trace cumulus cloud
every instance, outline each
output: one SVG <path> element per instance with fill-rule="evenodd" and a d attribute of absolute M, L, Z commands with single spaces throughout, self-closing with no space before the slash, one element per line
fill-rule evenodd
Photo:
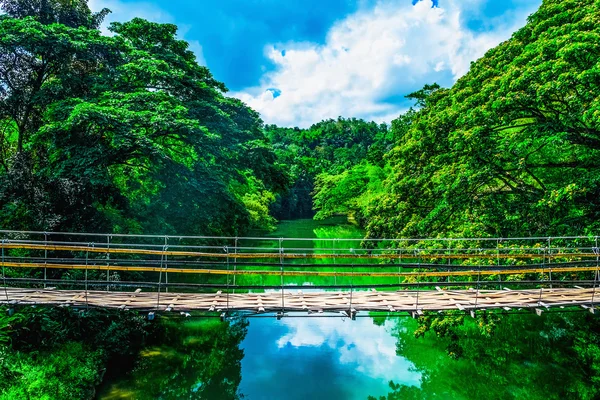
<path fill-rule="evenodd" d="M 141 1 L 137 2 L 125 2 L 118 0 L 89 0 L 88 4 L 91 10 L 98 11 L 104 8 L 108 8 L 112 11 L 106 18 L 101 28 L 102 32 L 109 35 L 111 34 L 108 30 L 108 25 L 112 22 L 125 22 L 137 17 L 145 19 L 150 21 L 162 23 L 176 23 L 175 18 L 169 13 L 165 11 L 152 2 Z M 206 65 L 201 44 L 196 40 L 189 40 L 185 38 L 190 29 L 188 25 L 179 26 L 178 34 L 181 39 L 188 41 L 190 50 L 195 54 L 198 61 L 201 65 Z"/>
<path fill-rule="evenodd" d="M 339 363 L 351 366 L 358 372 L 363 373 L 367 371 L 370 377 L 376 379 L 389 379 L 406 384 L 418 385 L 421 377 L 420 373 L 415 371 L 412 364 L 404 358 L 396 355 L 396 339 L 392 333 L 396 327 L 392 321 L 386 321 L 383 326 L 376 326 L 370 318 L 359 318 L 355 321 L 347 321 L 343 323 L 337 318 L 290 318 L 282 320 L 282 324 L 288 328 L 288 332 L 277 340 L 277 344 L 280 349 L 290 345 L 294 347 L 317 347 L 326 346 L 336 351 Z"/>
<path fill-rule="evenodd" d="M 492 29 L 473 31 L 468 28 L 464 16 L 470 14 L 475 16 L 487 0 L 446 0 L 433 7 L 431 0 L 412 2 L 400 0 L 380 0 L 371 8 L 363 8 L 332 26 L 324 44 L 290 42 L 267 45 L 265 55 L 277 68 L 264 75 L 259 85 L 232 94 L 260 112 L 265 122 L 286 126 L 308 126 L 323 119 L 341 116 L 363 118 L 389 122 L 408 106 L 402 97 L 428 83 L 437 82 L 447 86 L 467 72 L 471 63 L 500 42 L 509 38 L 512 32 L 525 24 L 526 17 L 535 9 L 533 5 L 506 13 L 506 18 L 496 17 Z"/>

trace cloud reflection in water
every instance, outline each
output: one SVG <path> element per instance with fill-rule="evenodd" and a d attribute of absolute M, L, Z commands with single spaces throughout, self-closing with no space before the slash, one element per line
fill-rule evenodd
<path fill-rule="evenodd" d="M 249 399 L 271 399 L 275 398 L 298 399 L 329 399 L 333 398 L 354 399 L 365 399 L 369 395 L 387 395 L 389 381 L 410 385 L 419 385 L 421 374 L 412 370 L 412 363 L 396 354 L 396 340 L 392 333 L 397 321 L 386 321 L 383 326 L 376 326 L 371 318 L 357 318 L 356 322 L 348 319 L 308 317 L 304 318 L 285 318 L 278 322 L 275 318 L 263 318 L 251 319 L 247 337 L 242 344 L 245 354 L 242 364 L 242 381 L 239 390 Z"/>

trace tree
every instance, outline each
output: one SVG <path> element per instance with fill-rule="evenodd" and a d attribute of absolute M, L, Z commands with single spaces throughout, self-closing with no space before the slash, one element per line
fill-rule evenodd
<path fill-rule="evenodd" d="M 386 125 L 353 118 L 349 119 L 339 118 L 335 120 L 325 120 L 313 125 L 309 129 L 289 128 L 281 128 L 274 126 L 266 126 L 266 132 L 273 144 L 281 163 L 289 167 L 291 179 L 294 183 L 286 196 L 279 197 L 279 201 L 273 209 L 275 215 L 288 217 L 312 217 L 314 213 L 310 206 L 314 199 L 314 208 L 318 211 L 324 208 L 323 212 L 316 213 L 322 218 L 338 212 L 342 213 L 352 211 L 346 206 L 334 210 L 324 204 L 337 204 L 340 199 L 345 204 L 354 203 L 355 192 L 344 194 L 344 187 L 337 188 L 335 196 L 329 196 L 329 189 L 334 189 L 332 183 L 339 180 L 342 175 L 347 176 L 349 171 L 362 162 L 379 167 L 383 167 L 383 154 L 389 151 L 393 142 Z M 353 211 L 357 207 L 350 207 Z"/>
<path fill-rule="evenodd" d="M 0 0 L 0 7 L 9 17 L 18 18 L 33 17 L 44 24 L 58 23 L 74 28 L 82 26 L 87 28 L 98 29 L 105 17 L 111 11 L 106 8 L 96 13 L 92 13 L 87 4 L 87 0 Z"/>
<path fill-rule="evenodd" d="M 244 202 L 248 189 L 268 200 L 288 183 L 282 167 L 269 163 L 275 156 L 262 131 L 262 123 L 258 114 L 236 99 L 225 96 L 226 86 L 214 79 L 206 67 L 198 65 L 186 42 L 176 39 L 176 25 L 151 23 L 141 19 L 111 25 L 114 37 L 105 37 L 96 29 L 83 26 L 72 28 L 62 23 L 45 25 L 38 17 L 14 18 L 3 16 L 0 20 L 0 119 L 17 132 L 16 152 L 4 162 L 6 171 L 1 177 L 4 183 L 0 198 L 0 209 L 8 225 L 20 228 L 98 230 L 222 234 L 239 232 L 265 221 L 265 215 L 251 216 Z"/>
<path fill-rule="evenodd" d="M 540 9 L 530 17 L 527 25 L 472 65 L 471 70 L 450 89 L 440 89 L 434 84 L 413 95 L 421 109 L 414 114 L 408 130 L 394 134 L 399 140 L 387 157 L 393 172 L 386 181 L 385 192 L 375 200 L 368 216 L 368 228 L 370 236 L 430 236 L 445 235 L 470 236 L 551 235 L 592 232 L 596 230 L 600 206 L 600 165 L 597 161 L 600 147 L 600 119 L 598 94 L 600 87 L 600 30 L 597 23 L 600 5 L 596 2 L 545 0 Z"/>

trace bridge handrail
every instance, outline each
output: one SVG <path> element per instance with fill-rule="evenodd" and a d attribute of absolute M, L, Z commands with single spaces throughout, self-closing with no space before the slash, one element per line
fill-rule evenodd
<path fill-rule="evenodd" d="M 138 234 L 100 233 L 39 231 L 0 230 L 0 234 L 23 234 L 56 235 L 88 236 L 105 237 L 128 237 L 149 238 L 164 239 L 162 238 L 175 239 L 204 239 L 213 240 L 217 239 L 230 240 L 248 240 L 281 241 L 279 240 L 292 241 L 354 241 L 358 242 L 365 241 L 382 241 L 399 242 L 408 241 L 412 242 L 429 241 L 497 241 L 534 240 L 541 241 L 567 239 L 567 240 L 582 239 L 593 239 L 598 238 L 598 235 L 562 236 L 498 237 L 477 237 L 455 238 L 413 238 L 346 238 L 342 239 L 338 238 L 302 238 L 284 237 L 218 236 L 156 234 L 158 235 Z"/>

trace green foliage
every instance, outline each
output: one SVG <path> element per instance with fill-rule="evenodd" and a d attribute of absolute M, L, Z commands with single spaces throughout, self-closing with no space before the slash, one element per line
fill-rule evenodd
<path fill-rule="evenodd" d="M 246 335 L 248 323 L 244 319 L 231 322 L 223 322 L 213 319 L 202 320 L 163 322 L 166 329 L 158 339 L 161 345 L 148 347 L 142 351 L 136 364 L 125 380 L 118 381 L 104 389 L 107 398 L 120 398 L 125 394 L 130 398 L 151 399 L 179 399 L 183 398 L 204 399 L 239 399 L 238 387 L 241 381 L 241 361 L 244 355 L 240 345 Z"/>
<path fill-rule="evenodd" d="M 291 128 L 280 128 L 272 125 L 265 128 L 266 134 L 273 144 L 276 153 L 281 163 L 288 166 L 291 180 L 294 184 L 285 196 L 280 197 L 273 209 L 274 215 L 281 218 L 304 217 L 314 215 L 310 206 L 313 200 L 310 194 L 314 192 L 314 208 L 318 211 L 317 218 L 325 218 L 331 215 L 356 211 L 358 198 L 365 190 L 361 190 L 357 193 L 359 182 L 348 182 L 361 180 L 360 174 L 369 169 L 369 178 L 381 179 L 375 176 L 381 173 L 383 154 L 391 148 L 392 139 L 385 124 L 380 125 L 354 118 L 350 119 L 339 118 L 335 120 L 328 120 L 320 122 L 307 129 Z M 354 167 L 358 168 L 350 172 Z M 362 163 L 362 167 L 357 166 Z"/>
<path fill-rule="evenodd" d="M 392 172 L 385 181 L 384 193 L 375 198 L 366 216 L 369 235 L 390 237 L 454 235 L 461 236 L 495 235 L 500 237 L 595 232 L 597 228 L 600 188 L 598 159 L 600 146 L 600 119 L 598 93 L 600 89 L 599 56 L 600 25 L 596 23 L 600 10 L 599 2 L 545 0 L 539 10 L 530 17 L 527 25 L 472 65 L 471 70 L 450 89 L 441 89 L 435 84 L 409 96 L 417 100 L 418 109 L 392 123 L 393 136 L 398 140 L 393 150 L 386 155 Z"/>
<path fill-rule="evenodd" d="M 13 399 L 81 399 L 92 398 L 94 391 L 94 386 L 99 383 L 101 376 L 100 372 L 103 362 L 102 351 L 89 349 L 80 343 L 71 342 L 58 346 L 50 352 L 21 353 L 23 352 L 10 353 L 0 349 L 0 399 L 4 400 Z"/>
<path fill-rule="evenodd" d="M 566 398 L 595 399 L 600 395 L 598 380 L 598 356 L 600 349 L 600 322 L 596 316 L 586 313 L 545 313 L 539 316 L 532 313 L 514 314 L 482 314 L 476 319 L 460 318 L 458 314 L 449 315 L 447 319 L 436 315 L 428 315 L 419 320 L 418 338 L 407 328 L 398 329 L 397 353 L 412 363 L 415 370 L 421 373 L 421 381 L 419 387 L 390 383 L 391 392 L 386 396 L 381 396 L 379 400 L 449 398 L 456 399 L 484 398 L 489 399 L 562 399 Z"/>
<path fill-rule="evenodd" d="M 225 96 L 226 87 L 212 77 L 208 69 L 198 64 L 187 43 L 176 39 L 176 25 L 152 23 L 138 18 L 126 23 L 114 23 L 110 27 L 114 37 L 102 36 L 93 23 L 64 23 L 62 13 L 62 2 L 43 2 L 52 8 L 50 22 L 37 9 L 13 12 L 9 1 L 1 4 L 9 13 L 0 18 L 0 119 L 3 123 L 1 145 L 4 171 L 0 171 L 0 217 L 4 227 L 43 230 L 96 230 L 121 232 L 142 231 L 146 233 L 235 234 L 256 225 L 269 228 L 273 222 L 264 215 L 256 216 L 258 203 L 263 210 L 287 184 L 287 179 L 262 131 L 262 123 L 258 114 L 236 99 Z M 72 9 L 86 21 L 97 17 Z M 232 192 L 233 187 L 246 189 Z M 86 2 L 75 2 L 83 8 Z"/>
<path fill-rule="evenodd" d="M 324 219 L 337 214 L 346 214 L 351 215 L 359 222 L 361 222 L 366 209 L 373 197 L 377 196 L 380 192 L 382 187 L 382 183 L 385 178 L 385 170 L 377 165 L 372 165 L 366 161 L 358 165 L 337 175 L 322 173 L 316 177 L 315 188 L 313 195 L 314 206 L 318 211 L 315 216 L 315 219 Z"/>
<path fill-rule="evenodd" d="M 73 27 L 83 26 L 89 28 L 98 28 L 102 22 L 104 18 L 111 10 L 105 9 L 97 13 L 92 13 L 89 8 L 86 0 L 0 0 L 0 8 L 6 12 L 11 17 L 18 18 L 33 17 L 45 24 L 58 23 Z"/>
<path fill-rule="evenodd" d="M 63 308 L 25 308 L 10 316 L 5 308 L 0 310 L 0 399 L 34 398 L 39 399 L 81 399 L 93 397 L 94 387 L 100 383 L 107 363 L 111 361 L 135 356 L 144 345 L 149 337 L 161 335 L 161 326 L 151 324 L 134 312 L 123 312 L 92 310 L 81 312 Z"/>

